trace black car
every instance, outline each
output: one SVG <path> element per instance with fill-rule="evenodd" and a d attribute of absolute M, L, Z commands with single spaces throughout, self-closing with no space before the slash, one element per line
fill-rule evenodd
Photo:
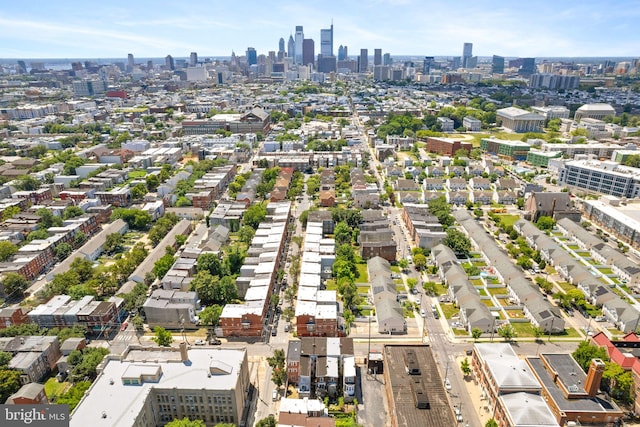
<path fill-rule="evenodd" d="M 209 341 L 209 345 L 221 345 L 221 341 L 219 339 L 215 338 Z"/>
<path fill-rule="evenodd" d="M 277 327 L 273 327 L 275 328 L 272 328 L 271 332 L 271 336 L 276 336 L 277 334 Z"/>

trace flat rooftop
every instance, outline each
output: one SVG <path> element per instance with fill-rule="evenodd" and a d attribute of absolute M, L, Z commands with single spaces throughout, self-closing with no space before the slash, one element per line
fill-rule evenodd
<path fill-rule="evenodd" d="M 122 361 L 117 359 L 108 361 L 104 369 L 71 415 L 70 427 L 129 427 L 140 412 L 152 388 L 161 389 L 191 389 L 230 390 L 235 389 L 245 356 L 245 349 L 203 349 L 188 349 L 189 362 L 184 363 L 180 361 L 179 351 L 153 350 L 131 350 Z M 143 380 L 141 385 L 123 385 L 123 378 L 151 375 L 157 372 L 161 372 L 158 381 Z"/>
<path fill-rule="evenodd" d="M 430 347 L 420 345 L 410 346 L 400 346 L 386 345 L 384 349 L 384 357 L 386 366 L 385 371 L 387 395 L 392 397 L 393 401 L 389 402 L 390 412 L 395 414 L 398 426 L 430 426 L 437 427 L 457 425 L 454 417 L 452 408 L 448 400 L 443 381 L 437 369 L 437 365 Z M 420 409 L 416 408 L 411 386 L 412 381 L 419 376 L 407 374 L 404 361 L 404 354 L 406 350 L 414 350 L 421 372 L 420 378 L 429 401 L 430 409 Z"/>

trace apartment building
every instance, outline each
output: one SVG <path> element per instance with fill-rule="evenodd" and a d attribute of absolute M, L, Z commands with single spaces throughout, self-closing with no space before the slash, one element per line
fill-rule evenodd
<path fill-rule="evenodd" d="M 511 160 L 525 160 L 529 151 L 530 151 L 531 147 L 530 145 L 524 142 L 515 140 L 502 140 L 495 138 L 481 138 L 480 148 L 487 153 Z"/>
<path fill-rule="evenodd" d="M 558 181 L 560 185 L 567 185 L 583 190 L 607 194 L 619 197 L 636 198 L 640 195 L 640 169 L 631 167 L 623 166 L 610 161 L 597 161 L 577 160 L 568 162 L 561 167 Z"/>
<path fill-rule="evenodd" d="M 105 424 L 114 427 L 148 427 L 165 424 L 170 421 L 186 417 L 203 420 L 207 427 L 211 427 L 219 423 L 243 424 L 248 412 L 250 381 L 246 349 L 190 349 L 184 341 L 178 349 L 129 347 L 125 355 L 119 357 L 111 356 L 104 361 L 98 377 L 89 389 L 80 403 L 71 414 L 70 427 Z"/>

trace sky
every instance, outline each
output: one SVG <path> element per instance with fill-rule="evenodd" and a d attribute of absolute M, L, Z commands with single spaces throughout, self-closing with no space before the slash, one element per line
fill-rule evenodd
<path fill-rule="evenodd" d="M 341 44 L 348 46 L 350 56 L 355 57 L 362 48 L 367 48 L 371 56 L 376 47 L 392 55 L 461 56 L 464 42 L 473 42 L 473 54 L 479 56 L 499 55 L 509 57 L 640 57 L 640 0 L 571 0 L 498 1 L 494 0 L 315 0 L 182 0 L 114 0 L 92 1 L 82 0 L 28 1 L 0 0 L 0 58 L 126 58 L 128 52 L 139 58 L 172 56 L 185 57 L 195 50 L 201 58 L 215 56 L 244 55 L 247 47 L 254 47 L 260 55 L 277 50 L 280 37 L 287 41 L 297 25 L 303 25 L 305 38 L 315 39 L 315 52 L 319 54 L 320 30 L 334 24 L 334 55 Z"/>

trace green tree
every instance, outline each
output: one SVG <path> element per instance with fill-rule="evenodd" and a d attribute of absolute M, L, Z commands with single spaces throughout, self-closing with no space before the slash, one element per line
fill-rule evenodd
<path fill-rule="evenodd" d="M 165 424 L 165 427 L 204 427 L 206 426 L 203 420 L 190 420 L 189 418 L 185 417 L 182 419 L 175 419 Z"/>
<path fill-rule="evenodd" d="M 85 243 L 85 242 L 87 239 L 85 232 L 79 231 L 75 234 L 73 242 L 75 247 L 78 247 Z"/>
<path fill-rule="evenodd" d="M 138 314 L 137 314 L 133 317 L 132 322 L 132 323 L 137 331 L 142 331 L 144 328 L 144 321 L 142 317 Z"/>
<path fill-rule="evenodd" d="M 178 197 L 175 203 L 175 206 L 178 207 L 188 207 L 193 205 L 192 201 L 188 198 L 185 196 L 182 196 Z"/>
<path fill-rule="evenodd" d="M 63 219 L 69 219 L 81 216 L 85 213 L 84 212 L 80 207 L 74 205 L 70 205 L 65 208 L 63 212 Z"/>
<path fill-rule="evenodd" d="M 417 270 L 423 270 L 427 265 L 427 259 L 425 255 L 419 253 L 413 256 L 413 262 Z"/>
<path fill-rule="evenodd" d="M 254 229 L 254 230 L 258 228 L 259 224 L 264 221 L 267 215 L 267 210 L 265 206 L 259 203 L 251 206 L 245 211 L 243 218 L 243 223 L 248 226 Z"/>
<path fill-rule="evenodd" d="M 498 335 L 503 338 L 504 338 L 505 341 L 509 341 L 516 336 L 516 332 L 511 324 L 508 323 L 503 325 L 498 329 Z"/>
<path fill-rule="evenodd" d="M 173 341 L 172 334 L 164 328 L 157 326 L 154 329 L 155 336 L 152 339 L 160 346 L 169 347 Z"/>
<path fill-rule="evenodd" d="M 516 260 L 516 264 L 522 268 L 525 269 L 529 269 L 532 267 L 533 263 L 531 258 L 527 256 L 523 255 Z"/>
<path fill-rule="evenodd" d="M 555 225 L 555 221 L 552 217 L 546 216 L 542 216 L 537 219 L 536 226 L 541 230 L 552 230 Z"/>
<path fill-rule="evenodd" d="M 73 259 L 70 265 L 70 270 L 74 272 L 78 275 L 80 281 L 84 282 L 92 278 L 94 273 L 93 263 L 87 259 L 80 257 Z"/>
<path fill-rule="evenodd" d="M 7 206 L 2 213 L 2 221 L 5 221 L 12 218 L 21 212 L 21 210 L 19 206 Z"/>
<path fill-rule="evenodd" d="M 398 265 L 402 271 L 406 271 L 409 265 L 409 263 L 407 259 L 403 258 L 398 261 Z"/>
<path fill-rule="evenodd" d="M 107 235 L 103 247 L 106 253 L 111 254 L 118 252 L 122 250 L 124 241 L 124 236 L 118 232 Z"/>
<path fill-rule="evenodd" d="M 20 371 L 8 369 L 0 369 L 0 401 L 5 402 L 9 397 L 20 389 L 21 385 L 20 379 L 21 375 Z"/>
<path fill-rule="evenodd" d="M 153 271 L 157 278 L 162 279 L 166 273 L 170 270 L 173 265 L 175 261 L 174 256 L 170 253 L 165 253 L 165 255 L 156 261 L 153 268 Z"/>
<path fill-rule="evenodd" d="M 133 200 L 140 200 L 144 198 L 148 191 L 146 185 L 142 183 L 139 183 L 134 186 L 130 189 L 131 195 Z"/>
<path fill-rule="evenodd" d="M 36 213 L 40 218 L 39 224 L 39 228 L 46 230 L 51 227 L 59 227 L 63 225 L 62 218 L 53 214 L 49 209 L 45 208 L 41 208 L 36 211 Z"/>
<path fill-rule="evenodd" d="M 8 241 L 4 240 L 0 242 L 0 262 L 4 262 L 9 260 L 17 251 L 18 253 L 18 247 L 14 244 Z"/>
<path fill-rule="evenodd" d="M 499 427 L 499 426 L 495 419 L 493 418 L 492 418 L 486 422 L 484 427 Z"/>
<path fill-rule="evenodd" d="M 446 232 L 447 234 L 442 243 L 447 246 L 453 250 L 457 254 L 466 257 L 469 255 L 472 246 L 470 241 L 468 237 L 462 232 L 458 230 L 453 228 L 449 228 Z"/>
<path fill-rule="evenodd" d="M 91 385 L 91 381 L 83 381 L 74 384 L 67 392 L 59 396 L 56 401 L 57 404 L 68 404 L 71 411 L 75 408 Z"/>
<path fill-rule="evenodd" d="M 202 253 L 197 259 L 197 264 L 196 262 L 198 272 L 205 271 L 209 272 L 213 276 L 221 276 L 227 274 L 224 268 L 223 262 L 217 254 L 211 253 Z"/>
<path fill-rule="evenodd" d="M 592 359 L 596 358 L 601 359 L 604 361 L 608 361 L 608 354 L 605 348 L 590 344 L 588 341 L 581 341 L 576 350 L 572 354 L 577 363 L 581 366 L 584 371 L 587 372 L 589 368 Z"/>
<path fill-rule="evenodd" d="M 346 244 L 351 243 L 352 239 L 352 232 L 349 226 L 346 222 L 340 222 L 335 226 L 334 233 L 334 238 L 337 246 Z"/>
<path fill-rule="evenodd" d="M 31 175 L 24 175 L 17 178 L 16 181 L 16 187 L 23 191 L 32 191 L 36 190 L 40 187 L 41 183 L 37 178 Z"/>
<path fill-rule="evenodd" d="M 49 235 L 46 229 L 40 229 L 40 228 L 30 232 L 27 236 L 27 241 L 30 242 L 34 240 L 42 240 L 46 239 L 50 236 Z"/>
<path fill-rule="evenodd" d="M 482 334 L 482 330 L 480 328 L 476 327 L 474 327 L 471 332 L 471 334 L 474 340 L 475 340 L 479 339 Z"/>
<path fill-rule="evenodd" d="M 4 293 L 9 296 L 14 296 L 18 297 L 22 296 L 24 291 L 29 287 L 30 282 L 21 274 L 13 272 L 4 273 L 4 277 L 2 281 L 2 286 L 4 289 Z"/>
<path fill-rule="evenodd" d="M 278 389 L 283 383 L 286 377 L 285 364 L 285 355 L 284 350 L 280 349 L 275 349 L 272 356 L 268 357 L 267 361 L 269 365 L 272 369 L 272 380 Z"/>
<path fill-rule="evenodd" d="M 8 367 L 9 363 L 13 357 L 13 354 L 9 352 L 1 351 L 0 352 L 0 369 L 5 369 Z"/>
<path fill-rule="evenodd" d="M 633 378 L 630 371 L 626 371 L 616 363 L 612 362 L 605 362 L 605 369 L 602 377 L 605 382 L 611 396 L 618 401 L 625 403 L 632 401 L 633 382 Z"/>
<path fill-rule="evenodd" d="M 222 312 L 222 306 L 214 304 L 215 305 L 208 306 L 200 312 L 199 317 L 201 324 L 214 327 L 218 325 L 220 316 Z"/>
<path fill-rule="evenodd" d="M 256 423 L 255 427 L 275 427 L 278 425 L 276 420 L 274 416 L 270 415 L 260 420 Z"/>
<path fill-rule="evenodd" d="M 248 245 L 250 244 L 255 234 L 255 230 L 251 227 L 245 225 L 240 228 L 240 229 L 238 233 L 240 241 Z"/>
<path fill-rule="evenodd" d="M 56 258 L 60 261 L 64 260 L 65 259 L 73 252 L 73 248 L 70 244 L 63 242 L 58 245 L 55 250 Z"/>
<path fill-rule="evenodd" d="M 471 371 L 470 365 L 467 357 L 461 361 L 461 369 L 465 377 L 469 375 L 470 375 Z"/>

